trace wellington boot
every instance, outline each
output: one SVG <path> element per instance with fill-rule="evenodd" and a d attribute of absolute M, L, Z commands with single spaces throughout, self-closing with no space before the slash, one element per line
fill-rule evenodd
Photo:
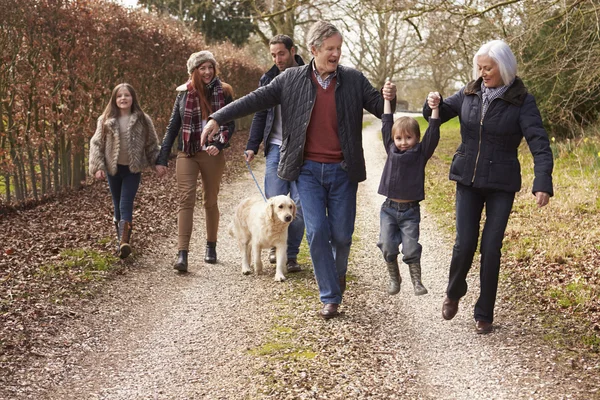
<path fill-rule="evenodd" d="M 394 295 L 399 293 L 402 280 L 400 273 L 398 264 L 397 260 L 390 262 L 386 262 L 386 263 L 390 277 L 390 280 L 388 288 L 388 295 Z"/>
<path fill-rule="evenodd" d="M 414 288 L 414 292 L 416 296 L 427 294 L 428 292 L 426 288 L 423 285 L 421 281 L 421 267 L 420 263 L 412 263 L 408 265 L 412 283 Z"/>

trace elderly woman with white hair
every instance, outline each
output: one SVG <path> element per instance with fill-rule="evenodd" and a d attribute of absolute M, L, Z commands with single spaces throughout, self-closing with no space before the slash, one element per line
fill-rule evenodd
<path fill-rule="evenodd" d="M 210 114 L 222 108 L 233 100 L 233 91 L 231 86 L 218 79 L 217 63 L 212 53 L 206 50 L 191 54 L 187 62 L 189 77 L 188 81 L 177 88 L 178 93 L 161 147 L 156 169 L 159 176 L 166 174 L 169 155 L 175 140 L 179 136 L 176 166 L 177 185 L 179 194 L 178 223 L 178 257 L 173 268 L 180 272 L 187 272 L 189 244 L 193 226 L 193 215 L 196 198 L 197 179 L 200 173 L 202 183 L 203 202 L 206 218 L 206 246 L 204 262 L 217 263 L 216 245 L 220 215 L 217 201 L 221 180 L 225 166 L 223 151 L 234 133 L 235 125 L 233 121 L 219 126 L 218 133 L 212 141 L 201 145 L 201 134 Z"/>
<path fill-rule="evenodd" d="M 516 58 L 506 43 L 500 40 L 494 40 L 483 45 L 473 58 L 473 80 L 456 93 L 440 103 L 440 116 L 442 123 L 458 115 L 460 121 L 461 141 L 454 155 L 450 169 L 450 179 L 456 182 L 456 237 L 450 265 L 449 281 L 442 309 L 443 319 L 450 320 L 457 314 L 459 301 L 467 292 L 466 277 L 471 267 L 479 238 L 480 221 L 484 207 L 486 215 L 481 241 L 480 295 L 473 310 L 477 333 L 486 334 L 492 332 L 499 274 L 502 242 L 516 193 L 521 187 L 520 165 L 517 154 L 520 142 L 524 136 L 533 156 L 535 177 L 533 183 L 532 192 L 539 207 L 547 205 L 553 193 L 552 177 L 553 159 L 547 134 L 533 96 L 528 92 L 521 79 L 516 76 L 517 68 Z M 429 105 L 436 105 L 437 97 L 430 93 L 422 113 L 427 119 L 432 114 Z"/>

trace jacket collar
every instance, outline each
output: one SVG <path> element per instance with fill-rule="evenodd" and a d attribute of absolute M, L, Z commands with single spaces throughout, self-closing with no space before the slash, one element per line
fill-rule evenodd
<path fill-rule="evenodd" d="M 337 84 L 341 84 L 343 73 L 345 69 L 345 67 L 341 65 L 338 64 L 338 66 L 336 72 L 336 76 Z M 311 74 L 314 74 L 313 69 L 316 67 L 313 67 L 314 63 L 314 57 L 307 65 L 307 75 L 310 80 L 313 75 Z"/>
<path fill-rule="evenodd" d="M 264 74 L 272 80 L 273 79 L 278 75 L 280 74 L 279 68 L 275 64 Z M 296 66 L 300 66 L 305 65 L 305 64 L 302 58 L 297 54 L 294 56 L 295 60 L 298 65 Z"/>
<path fill-rule="evenodd" d="M 522 81 L 519 77 L 515 77 L 515 79 L 513 83 L 504 94 L 501 98 L 506 101 L 517 106 L 521 106 L 524 102 L 527 94 L 527 89 Z M 473 95 L 481 93 L 481 88 L 482 78 L 478 78 L 477 80 L 472 81 L 467 84 L 464 91 L 465 95 Z"/>

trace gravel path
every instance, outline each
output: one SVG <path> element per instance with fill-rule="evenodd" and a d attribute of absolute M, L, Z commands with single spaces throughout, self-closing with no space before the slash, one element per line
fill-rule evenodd
<path fill-rule="evenodd" d="M 442 320 L 441 313 L 452 241 L 438 230 L 432 217 L 426 214 L 426 200 L 422 209 L 423 280 L 430 294 L 414 297 L 406 266 L 401 267 L 404 281 L 400 295 L 386 296 L 387 275 L 376 243 L 379 229 L 379 208 L 383 198 L 376 193 L 385 155 L 377 133 L 381 124 L 374 122 L 363 133 L 369 180 L 359 185 L 359 205 L 348 287 L 339 318 L 324 322 L 315 315 L 320 306 L 315 282 L 308 264 L 300 274 L 289 274 L 286 283 L 273 282 L 274 267 L 265 262 L 265 273 L 260 276 L 242 276 L 238 251 L 226 232 L 232 210 L 242 197 L 257 191 L 249 174 L 222 188 L 220 202 L 222 216 L 217 265 L 203 264 L 203 209 L 196 213 L 189 275 L 177 276 L 170 267 L 176 252 L 176 238 L 169 238 L 135 262 L 143 267 L 108 286 L 104 297 L 82 308 L 80 316 L 57 339 L 57 353 L 43 355 L 37 364 L 23 373 L 21 398 L 48 399 L 488 399 L 528 399 L 593 398 L 599 392 L 584 391 L 576 377 L 554 366 L 552 349 L 541 345 L 525 323 L 512 320 L 510 310 L 499 300 L 495 334 L 484 336 L 475 335 L 472 309 L 477 288 L 477 271 L 472 272 L 469 295 L 461 302 L 459 313 L 452 322 Z M 261 181 L 265 165 L 254 162 L 256 178 Z"/>

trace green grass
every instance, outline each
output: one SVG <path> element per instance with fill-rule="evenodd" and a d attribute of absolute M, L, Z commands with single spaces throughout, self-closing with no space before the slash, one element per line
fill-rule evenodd
<path fill-rule="evenodd" d="M 69 249 L 63 251 L 60 255 L 62 260 L 58 263 L 46 264 L 41 266 L 38 271 L 38 276 L 50 278 L 61 277 L 70 277 L 73 279 L 87 281 L 100 279 L 106 273 L 114 267 L 118 259 L 114 256 L 105 253 L 90 249 Z"/>

